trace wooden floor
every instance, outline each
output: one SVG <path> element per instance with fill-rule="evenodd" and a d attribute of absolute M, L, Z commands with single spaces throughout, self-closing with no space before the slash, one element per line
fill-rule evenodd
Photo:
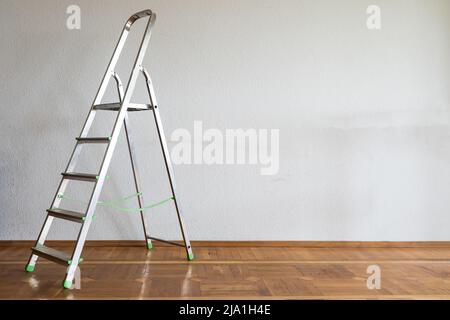
<path fill-rule="evenodd" d="M 30 251 L 26 246 L 0 246 L 0 299 L 176 299 L 180 298 L 197 299 L 450 299 L 450 247 L 396 248 L 357 247 L 352 248 L 254 247 L 195 247 L 196 260 L 188 263 L 182 248 L 162 246 L 149 251 L 140 246 L 120 247 L 86 247 L 84 251 L 84 261 L 81 268 L 81 290 L 63 290 L 61 284 L 66 268 L 40 258 L 34 273 L 24 273 L 24 267 Z M 366 271 L 369 265 L 378 265 L 381 270 L 381 290 L 368 290 L 366 283 L 368 275 Z"/>

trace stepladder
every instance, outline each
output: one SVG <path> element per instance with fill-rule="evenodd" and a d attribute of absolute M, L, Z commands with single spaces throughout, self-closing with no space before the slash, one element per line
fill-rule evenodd
<path fill-rule="evenodd" d="M 183 220 L 180 201 L 177 195 L 173 169 L 153 85 L 148 70 L 144 67 L 143 62 L 149 43 L 156 16 L 151 10 L 145 10 L 134 14 L 127 20 L 118 41 L 80 134 L 76 139 L 75 146 L 65 169 L 55 195 L 47 212 L 45 220 L 35 244 L 31 251 L 31 255 L 26 266 L 26 272 L 33 272 L 39 257 L 47 259 L 66 266 L 66 272 L 63 284 L 64 288 L 71 288 L 75 273 L 82 260 L 82 251 L 93 219 L 112 158 L 122 129 L 124 130 L 129 152 L 134 183 L 144 235 L 144 239 L 147 249 L 153 249 L 153 240 L 184 247 L 188 260 L 193 260 L 194 256 Z M 173 202 L 183 241 L 179 242 L 164 240 L 150 236 L 148 224 L 144 212 L 146 207 L 141 190 L 140 178 L 132 136 L 132 130 L 128 112 L 142 112 L 147 111 L 151 112 L 156 129 L 169 182 L 171 195 L 170 200 Z M 134 23 L 140 19 L 148 19 L 130 75 L 128 82 L 125 87 L 115 69 L 129 33 Z M 45 243 L 54 219 L 61 219 L 79 224 L 79 229 L 73 250 L 69 253 L 46 246 Z M 85 210 L 80 212 L 63 209 L 62 197 L 69 183 L 74 180 L 87 183 L 92 190 Z M 77 172 L 77 164 L 82 148 L 85 144 L 103 144 L 107 146 L 98 172 L 90 173 Z M 106 111 L 117 113 L 110 136 L 104 137 L 95 137 L 88 135 L 97 113 L 101 114 Z M 149 98 L 149 103 L 132 103 L 133 94 L 139 74 L 143 74 Z M 117 87 L 118 103 L 101 103 L 109 83 L 113 78 Z"/>

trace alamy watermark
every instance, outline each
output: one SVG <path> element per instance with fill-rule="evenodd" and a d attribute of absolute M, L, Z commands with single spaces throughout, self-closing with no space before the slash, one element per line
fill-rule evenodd
<path fill-rule="evenodd" d="M 367 278 L 366 285 L 369 290 L 377 289 L 377 290 L 381 289 L 381 270 L 379 266 L 377 265 L 369 265 L 366 271 L 368 275 L 369 273 L 369 277 Z"/>
<path fill-rule="evenodd" d="M 379 6 L 375 5 L 371 5 L 367 8 L 366 13 L 369 15 L 366 22 L 367 28 L 370 30 L 380 30 L 381 28 L 381 9 Z"/>
<path fill-rule="evenodd" d="M 194 121 L 193 134 L 188 129 L 180 128 L 173 131 L 170 137 L 171 141 L 176 143 L 171 150 L 171 158 L 174 164 L 205 164 L 210 165 L 214 164 L 221 165 L 245 164 L 260 165 L 260 175 L 274 175 L 278 173 L 279 169 L 279 129 L 227 129 L 223 131 L 215 128 L 203 129 L 203 121 Z"/>
<path fill-rule="evenodd" d="M 77 5 L 69 5 L 66 10 L 66 12 L 69 16 L 67 18 L 66 23 L 66 27 L 70 30 L 77 30 L 81 29 L 81 8 Z"/>

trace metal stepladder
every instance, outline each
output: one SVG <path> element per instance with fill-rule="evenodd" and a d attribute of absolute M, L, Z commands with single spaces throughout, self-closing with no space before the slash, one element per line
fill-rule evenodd
<path fill-rule="evenodd" d="M 25 270 L 33 273 L 38 256 L 68 266 L 63 284 L 64 288 L 71 288 L 77 266 L 82 260 L 81 255 L 88 231 L 91 224 L 106 176 L 122 127 L 124 127 L 125 131 L 137 195 L 147 248 L 152 249 L 152 240 L 164 242 L 184 247 L 186 251 L 188 260 L 193 260 L 194 256 L 182 219 L 179 200 L 176 196 L 174 176 L 172 166 L 153 87 L 149 73 L 142 65 L 143 60 L 149 43 L 152 28 L 155 22 L 156 16 L 151 10 L 144 10 L 133 15 L 127 20 L 106 71 L 89 113 L 78 138 L 66 169 L 62 174 L 62 178 L 43 225 Z M 151 109 L 156 126 L 171 190 L 172 196 L 178 219 L 184 244 L 164 240 L 152 237 L 148 233 L 148 228 L 143 211 L 143 198 L 140 189 L 140 181 L 133 143 L 130 134 L 129 111 L 145 111 Z M 134 21 L 142 18 L 149 18 L 146 26 L 127 86 L 125 90 L 118 75 L 114 70 Z M 58 218 L 82 224 L 81 225 L 73 252 L 69 254 L 43 245 L 44 244 L 54 218 Z M 94 186 L 86 211 L 82 213 L 66 210 L 59 207 L 61 200 L 60 194 L 64 192 L 70 180 L 92 182 Z M 91 143 L 103 144 L 107 146 L 99 172 L 95 174 L 79 173 L 74 171 L 83 145 Z M 118 113 L 110 137 L 87 137 L 97 111 L 117 111 Z M 150 104 L 142 104 L 130 103 L 139 73 L 143 74 L 150 100 Z M 120 102 L 116 103 L 100 104 L 111 77 L 116 81 Z"/>

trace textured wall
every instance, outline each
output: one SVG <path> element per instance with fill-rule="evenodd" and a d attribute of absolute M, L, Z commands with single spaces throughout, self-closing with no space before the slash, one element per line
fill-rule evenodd
<path fill-rule="evenodd" d="M 47 1 L 1 0 L 0 5 L 0 110 L 0 239 L 35 239 L 80 129 L 94 96 L 125 19 L 135 11 L 151 7 L 159 15 L 145 64 L 151 69 L 167 134 L 180 127 L 193 131 L 194 120 L 201 120 L 206 128 L 260 128 L 280 130 L 280 170 L 276 176 L 262 176 L 257 165 L 179 165 L 175 167 L 180 195 L 184 203 L 186 223 L 192 239 L 361 240 L 450 240 L 450 73 L 450 0 L 253 0 L 231 1 L 220 0 L 74 1 Z M 168 190 L 151 115 L 141 113 L 130 118 L 134 123 L 146 198 L 150 202 L 166 197 Z M 100 208 L 89 239 L 140 239 L 141 231 L 138 216 Z M 122 136 L 110 172 L 111 177 L 102 195 L 102 199 L 113 199 L 133 192 L 126 147 Z M 167 204 L 148 213 L 154 236 L 178 238 L 175 214 Z M 375 3 L 382 8 L 382 30 L 370 32 L 366 26 L 366 7 Z M 101 146 L 87 147 L 81 161 L 81 171 L 97 167 Z M 81 30 L 68 30 L 66 9 L 71 3 L 81 6 Z M 58 222 L 50 237 L 59 239 L 74 238 L 76 230 L 63 228 L 67 222 Z M 134 48 L 130 45 L 118 70 L 123 76 L 130 65 Z M 79 199 L 86 195 L 87 190 L 80 185 L 67 190 Z M 96 132 L 107 132 L 113 118 L 106 114 L 104 124 L 95 128 Z M 145 95 L 138 93 L 135 101 L 144 101 Z M 130 41 L 136 43 L 137 36 L 132 35 Z"/>

